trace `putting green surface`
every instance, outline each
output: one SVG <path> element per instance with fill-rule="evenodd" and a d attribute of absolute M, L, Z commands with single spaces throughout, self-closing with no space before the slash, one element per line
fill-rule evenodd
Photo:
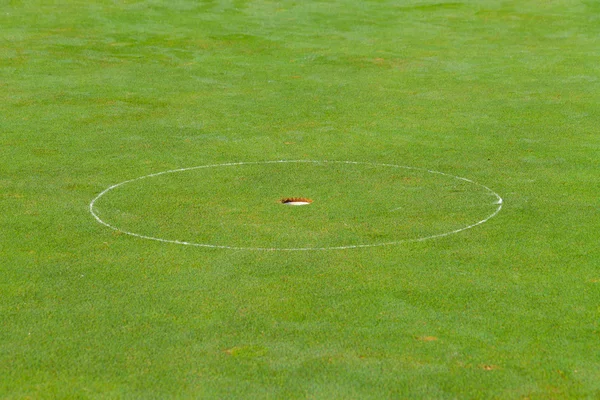
<path fill-rule="evenodd" d="M 502 198 L 488 188 L 465 179 L 436 172 L 386 164 L 325 161 L 293 161 L 289 160 L 211 165 L 168 171 L 123 182 L 109 188 L 93 201 L 91 211 L 98 221 L 120 232 L 161 241 L 200 246 L 255 250 L 322 250 L 389 245 L 435 238 L 453 234 L 485 222 L 500 211 Z M 281 198 L 306 197 L 316 201 L 312 207 L 298 208 L 282 207 Z M 283 194 L 301 194 L 309 196 L 287 196 Z"/>
<path fill-rule="evenodd" d="M 600 151 L 600 4 L 597 0 L 453 1 L 109 1 L 4 1 L 0 10 L 0 398 L 40 398 L 444 398 L 555 399 L 600 397 L 599 313 Z M 280 203 L 287 197 L 308 197 L 313 203 L 298 208 Z"/>

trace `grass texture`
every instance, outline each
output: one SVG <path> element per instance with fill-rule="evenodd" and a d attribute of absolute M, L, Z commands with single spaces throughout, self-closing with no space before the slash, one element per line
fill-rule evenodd
<path fill-rule="evenodd" d="M 600 4 L 597 0 L 452 1 L 399 0 L 231 1 L 152 0 L 0 1 L 0 377 L 0 398 L 435 398 L 559 399 L 600 397 L 600 277 L 599 215 L 600 169 Z M 505 199 L 501 213 L 483 224 L 450 236 L 386 246 L 320 251 L 264 251 L 191 247 L 142 239 L 102 226 L 91 215 L 88 204 L 109 186 L 162 171 L 235 162 L 252 163 L 277 160 L 314 160 L 320 163 L 251 164 L 191 170 L 139 179 L 115 188 L 96 201 L 97 213 L 119 228 L 145 235 L 242 247 L 330 247 L 359 243 L 374 244 L 433 235 L 474 223 L 495 210 L 494 197 L 477 185 L 424 171 L 439 171 L 485 185 Z M 281 205 L 279 198 L 310 197 L 314 203 L 300 207 Z M 379 167 L 372 164 L 411 166 L 414 170 Z M 322 163 L 326 160 L 366 164 Z"/>

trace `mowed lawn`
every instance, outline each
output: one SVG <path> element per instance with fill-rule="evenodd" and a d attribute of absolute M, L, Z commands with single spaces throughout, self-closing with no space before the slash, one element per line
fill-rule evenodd
<path fill-rule="evenodd" d="M 424 398 L 567 399 L 600 397 L 600 4 L 597 0 L 448 1 L 404 0 L 254 1 L 128 0 L 0 1 L 0 398 L 102 398 Z M 90 211 L 90 202 L 111 185 L 162 171 L 217 164 L 276 160 L 326 160 L 407 166 L 464 177 L 489 188 L 503 198 L 503 209 L 487 222 L 452 235 L 385 246 L 303 251 L 249 250 L 197 247 L 133 237 L 98 223 Z M 219 168 L 220 175 L 174 175 L 136 181 L 99 200 L 96 211 L 127 231 L 243 247 L 325 247 L 431 236 L 478 221 L 490 213 L 471 192 L 420 176 L 383 175 L 368 169 L 306 170 L 296 193 L 271 193 L 283 171 L 262 163 L 245 176 Z M 312 205 L 295 208 L 273 203 L 281 196 L 314 196 Z M 388 214 L 377 212 L 391 196 Z M 296 213 L 291 224 L 280 213 Z"/>

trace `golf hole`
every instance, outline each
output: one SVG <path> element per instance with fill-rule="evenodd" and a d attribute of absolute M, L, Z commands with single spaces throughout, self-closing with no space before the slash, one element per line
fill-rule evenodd
<path fill-rule="evenodd" d="M 308 205 L 312 203 L 313 201 L 312 199 L 301 197 L 291 197 L 289 198 L 282 198 L 280 201 L 281 204 L 292 206 L 299 206 Z"/>

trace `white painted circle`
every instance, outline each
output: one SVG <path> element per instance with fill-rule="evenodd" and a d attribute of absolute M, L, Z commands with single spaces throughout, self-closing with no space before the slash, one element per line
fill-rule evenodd
<path fill-rule="evenodd" d="M 503 200 L 499 195 L 488 187 L 468 179 L 441 172 L 414 167 L 389 164 L 351 161 L 325 161 L 303 160 L 275 160 L 277 161 L 240 162 L 206 165 L 170 170 L 147 175 L 121 182 L 107 188 L 96 196 L 89 204 L 89 210 L 93 217 L 101 224 L 121 233 L 137 237 L 161 242 L 200 247 L 242 250 L 287 251 L 330 250 L 371 247 L 393 245 L 402 243 L 417 242 L 443 237 L 458 233 L 482 224 L 497 215 L 502 208 Z M 389 190 L 392 185 L 397 192 L 389 192 L 393 195 L 396 194 L 400 195 L 405 188 L 395 174 L 378 182 L 375 175 L 383 171 L 387 173 L 400 174 L 403 170 L 406 175 L 403 179 L 407 180 L 410 173 L 452 181 L 447 186 L 459 187 L 467 195 L 469 190 L 482 192 L 477 195 L 477 201 L 482 204 L 476 206 L 489 211 L 478 217 L 474 217 L 472 221 L 465 222 L 460 226 L 455 226 L 440 232 L 432 232 L 411 237 L 400 238 L 392 240 L 384 240 L 380 242 L 370 242 L 366 240 L 349 243 L 339 243 L 329 246 L 324 246 L 316 244 L 297 246 L 241 245 L 226 243 L 205 242 L 200 241 L 176 239 L 145 232 L 135 232 L 136 229 L 124 228 L 121 223 L 107 222 L 107 218 L 99 216 L 103 214 L 98 210 L 97 203 L 109 193 L 115 194 L 117 189 L 136 183 L 145 182 L 152 178 L 164 178 L 173 174 L 196 171 L 214 171 L 218 168 L 233 167 L 280 167 L 293 164 L 299 166 L 340 167 L 338 173 L 348 167 L 357 167 L 368 168 L 368 172 L 375 182 L 367 181 L 356 182 L 356 190 L 360 190 L 364 186 L 366 192 L 372 195 L 376 195 L 378 186 L 386 196 L 385 190 Z M 362 209 L 372 211 L 380 227 L 395 223 L 399 218 L 411 212 L 416 215 L 414 210 L 405 210 L 406 203 L 397 207 L 395 195 L 387 201 L 387 209 L 381 209 L 382 201 L 373 201 L 373 207 L 363 202 L 370 199 L 363 199 Z M 212 201 L 218 198 L 218 194 L 205 192 L 198 196 L 198 203 L 193 206 L 204 211 L 202 201 L 208 199 Z M 150 221 L 146 218 L 135 216 L 131 219 L 135 225 L 135 219 L 147 224 L 146 230 L 155 222 L 156 227 L 171 221 L 165 216 L 163 221 Z M 336 221 L 338 229 L 353 221 L 362 218 L 359 214 L 354 215 L 346 213 L 348 219 Z M 351 181 L 350 172 L 343 182 L 336 182 L 342 186 Z M 316 213 L 322 211 L 318 206 L 313 206 L 306 209 Z M 437 206 L 442 208 L 445 204 L 443 197 L 438 201 Z M 179 204 L 177 199 L 170 199 L 166 195 L 166 202 L 172 202 Z M 246 188 L 255 186 L 255 182 L 246 182 Z M 287 193 L 269 193 L 269 196 L 281 196 Z M 236 218 L 244 218 L 243 212 L 235 214 Z M 418 186 L 418 182 L 407 189 L 415 190 Z M 274 228 L 273 239 L 280 233 Z M 186 179 L 185 189 L 189 189 L 193 184 L 188 184 Z M 216 193 L 221 188 L 210 186 Z M 122 195 L 135 198 L 135 193 Z M 388 230 L 385 234 L 389 235 L 396 231 Z M 232 213 L 225 209 L 225 217 Z M 369 221 L 364 219 L 361 223 L 368 225 Z M 149 198 L 154 199 L 160 198 L 160 194 Z M 133 202 L 132 204 L 143 208 L 141 204 Z M 155 216 L 157 212 L 150 212 L 149 216 Z M 235 225 L 230 232 L 237 232 Z M 423 197 L 421 201 L 430 199 L 430 197 Z M 330 218 L 336 218 L 337 215 L 330 214 Z M 122 212 L 125 217 L 121 219 L 127 218 L 127 212 Z M 336 183 L 331 182 L 333 191 Z M 316 201 L 317 197 L 311 194 L 312 198 Z M 223 218 L 222 223 L 226 222 L 228 218 Z M 259 219 L 257 226 L 262 225 Z M 305 219 L 299 218 L 295 221 L 305 220 Z M 160 231 L 160 227 L 152 229 Z M 354 191 L 355 195 L 362 192 Z M 230 221 L 237 223 L 238 219 Z M 361 238 L 359 230 L 357 237 Z M 325 200 L 318 203 L 327 203 Z M 180 221 L 189 221 L 184 218 Z M 368 214 L 363 218 L 369 218 Z M 175 191 L 179 188 L 174 186 Z M 290 229 L 294 228 L 292 223 Z M 357 227 L 362 227 L 359 223 Z M 308 233 L 312 233 L 309 228 Z M 181 225 L 174 226 L 179 228 Z M 433 187 L 430 182 L 429 186 Z M 168 180 L 165 184 L 169 184 Z M 368 186 L 372 183 L 372 187 Z"/>

